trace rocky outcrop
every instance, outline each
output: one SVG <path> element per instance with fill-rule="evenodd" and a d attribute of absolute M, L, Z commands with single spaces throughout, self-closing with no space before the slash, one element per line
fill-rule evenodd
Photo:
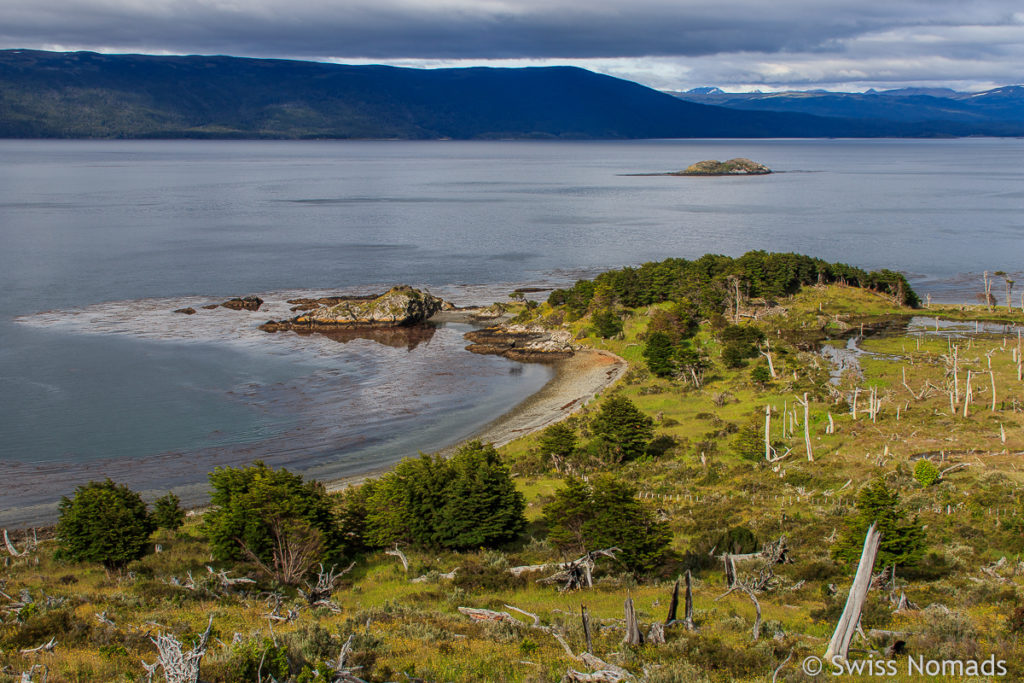
<path fill-rule="evenodd" d="M 220 304 L 221 307 L 227 308 L 233 310 L 237 310 L 258 311 L 264 302 L 262 299 L 256 296 L 246 296 L 233 298 Z"/>
<path fill-rule="evenodd" d="M 501 355 L 514 360 L 531 361 L 553 360 L 572 356 L 576 348 L 572 345 L 572 332 L 562 329 L 547 329 L 537 325 L 517 325 L 513 324 L 490 327 L 466 333 L 465 338 L 473 343 L 465 348 L 473 353 Z"/>
<path fill-rule="evenodd" d="M 708 160 L 698 162 L 673 175 L 702 176 L 747 175 L 763 175 L 772 173 L 771 169 L 764 165 L 746 158 L 734 158 L 726 161 Z"/>
<path fill-rule="evenodd" d="M 408 326 L 424 322 L 440 310 L 444 303 L 441 299 L 408 286 L 397 286 L 378 296 L 372 297 L 330 297 L 326 305 L 321 305 L 292 319 L 280 321 L 269 321 L 259 328 L 265 331 L 301 330 L 322 331 L 362 327 L 377 328 Z"/>
<path fill-rule="evenodd" d="M 338 296 L 315 298 L 301 298 L 291 299 L 286 302 L 292 305 L 291 310 L 294 312 L 314 310 L 318 308 L 335 306 L 345 301 L 368 300 L 374 299 L 378 295 L 372 295 L 368 296 Z"/>
<path fill-rule="evenodd" d="M 179 313 L 187 315 L 192 315 L 196 314 L 196 310 L 191 307 L 187 307 L 181 308 L 173 310 L 174 313 Z"/>

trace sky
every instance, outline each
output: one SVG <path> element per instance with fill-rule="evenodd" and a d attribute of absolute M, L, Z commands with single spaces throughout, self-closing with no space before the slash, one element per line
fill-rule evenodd
<path fill-rule="evenodd" d="M 948 87 L 969 92 L 1024 82 L 1024 3 L 1017 0 L 623 0 L 0 0 L 0 48 L 156 54 L 214 54 L 421 67 L 574 65 L 670 91 L 713 85 L 728 91 L 825 89 L 851 91 L 908 87 Z"/>

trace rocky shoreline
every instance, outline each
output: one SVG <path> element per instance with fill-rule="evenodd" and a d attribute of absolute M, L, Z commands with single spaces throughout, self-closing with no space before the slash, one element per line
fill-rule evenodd
<path fill-rule="evenodd" d="M 552 330 L 537 326 L 530 326 L 511 324 L 501 324 L 469 332 L 463 336 L 472 343 L 465 348 L 472 353 L 501 355 L 512 360 L 531 362 L 562 359 L 572 357 L 577 349 L 572 343 L 572 334 L 567 330 Z"/>

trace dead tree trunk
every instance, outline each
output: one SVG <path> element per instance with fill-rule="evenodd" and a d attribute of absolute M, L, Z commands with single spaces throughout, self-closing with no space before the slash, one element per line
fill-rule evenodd
<path fill-rule="evenodd" d="M 586 606 L 581 604 L 581 618 L 585 641 L 586 648 L 585 652 L 592 653 L 593 649 L 592 640 L 592 635 L 590 625 L 589 615 Z"/>
<path fill-rule="evenodd" d="M 845 660 L 848 656 L 850 644 L 859 624 L 862 611 L 871 582 L 872 573 L 882 536 L 873 522 L 867 531 L 859 564 L 846 604 L 825 654 L 825 662 L 831 662 L 834 656 Z"/>
<path fill-rule="evenodd" d="M 758 349 L 759 353 L 767 359 L 770 375 L 773 380 L 778 378 L 774 368 L 772 355 L 771 354 L 770 345 L 766 340 L 766 350 Z"/>
<path fill-rule="evenodd" d="M 691 573 L 688 569 L 685 576 L 685 593 L 684 622 L 686 629 L 692 631 L 696 629 L 693 621 L 693 605 L 691 579 Z"/>
<path fill-rule="evenodd" d="M 679 580 L 677 579 L 674 585 L 669 607 L 668 614 L 665 621 L 666 626 L 673 624 L 677 619 L 677 612 L 679 601 Z"/>
<path fill-rule="evenodd" d="M 644 639 L 638 624 L 633 599 L 630 597 L 626 599 L 624 606 L 626 631 L 623 643 L 630 645 L 643 645 Z"/>
<path fill-rule="evenodd" d="M 814 458 L 813 459 L 812 445 L 809 430 L 809 406 L 808 393 L 804 392 L 803 399 L 796 399 L 804 408 L 804 430 L 805 444 L 807 455 L 808 462 L 813 462 Z"/>

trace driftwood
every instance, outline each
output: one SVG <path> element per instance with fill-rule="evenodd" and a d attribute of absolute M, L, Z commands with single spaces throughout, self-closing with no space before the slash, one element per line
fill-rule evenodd
<path fill-rule="evenodd" d="M 17 558 L 26 556 L 38 546 L 38 538 L 36 530 L 32 528 L 32 536 L 30 539 L 27 530 L 25 533 L 25 549 L 19 552 L 10 538 L 7 529 L 3 529 L 4 544 L 8 552 L 12 557 Z"/>
<path fill-rule="evenodd" d="M 873 522 L 867 531 L 859 564 L 846 604 L 825 654 L 825 661 L 832 662 L 835 656 L 845 660 L 848 656 L 850 643 L 859 625 L 861 614 L 871 582 L 872 572 L 882 536 Z"/>
<path fill-rule="evenodd" d="M 794 561 L 788 556 L 788 547 L 785 536 L 781 536 L 778 540 L 774 542 L 766 543 L 760 551 L 752 553 L 736 554 L 727 554 L 733 562 L 757 559 L 764 559 L 769 565 L 780 564 L 789 564 Z M 723 560 L 727 555 L 722 555 Z M 736 569 L 733 565 L 733 573 Z"/>
<path fill-rule="evenodd" d="M 789 662 L 793 655 L 793 651 L 790 651 L 786 658 L 774 671 L 772 676 L 771 683 L 776 683 L 778 675 L 782 669 Z"/>
<path fill-rule="evenodd" d="M 209 564 L 206 568 L 209 574 L 217 579 L 221 587 L 229 589 L 238 585 L 255 584 L 255 580 L 245 577 L 228 577 L 229 572 L 226 570 L 215 571 Z M 192 580 L 193 590 L 195 585 L 194 579 Z M 191 573 L 188 578 L 191 580 Z"/>

